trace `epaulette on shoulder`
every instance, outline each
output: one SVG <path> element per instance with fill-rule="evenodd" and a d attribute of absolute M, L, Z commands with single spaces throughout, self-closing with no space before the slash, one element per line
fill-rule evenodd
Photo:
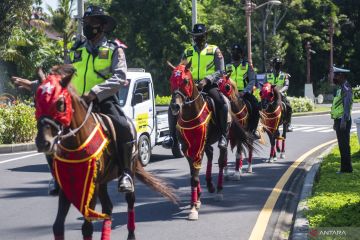
<path fill-rule="evenodd" d="M 74 44 L 73 45 L 70 50 L 72 50 L 72 51 L 77 49 L 85 43 L 85 40 L 83 39 L 79 39 L 81 40 L 76 40 Z"/>
<path fill-rule="evenodd" d="M 127 45 L 126 45 L 118 39 L 116 38 L 117 39 L 109 40 L 108 39 L 108 43 L 112 44 L 114 48 L 121 48 L 126 49 L 128 48 Z"/>

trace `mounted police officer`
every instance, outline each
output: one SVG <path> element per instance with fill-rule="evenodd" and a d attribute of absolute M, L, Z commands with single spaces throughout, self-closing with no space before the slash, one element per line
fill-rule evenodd
<path fill-rule="evenodd" d="M 251 106 L 251 111 L 249 111 L 251 115 L 251 119 L 252 119 L 249 123 L 249 129 L 253 129 L 255 138 L 260 138 L 256 134 L 256 129 L 260 118 L 259 111 L 259 104 L 257 98 L 253 94 L 253 88 L 256 84 L 256 77 L 254 71 L 249 67 L 248 63 L 245 58 L 243 49 L 239 43 L 234 43 L 231 48 L 231 63 L 226 65 L 226 71 L 231 73 L 230 77 L 233 82 L 235 82 L 240 95 L 244 100 L 249 102 Z"/>
<path fill-rule="evenodd" d="M 350 173 L 353 171 L 352 167 L 350 149 L 350 137 L 351 121 L 352 99 L 352 89 L 350 85 L 346 79 L 346 73 L 350 72 L 350 70 L 333 67 L 334 78 L 333 79 L 334 83 L 339 87 L 334 98 L 331 109 L 331 118 L 334 119 L 334 129 L 336 132 L 341 158 L 341 167 L 339 173 Z"/>
<path fill-rule="evenodd" d="M 291 123 L 292 109 L 290 103 L 286 97 L 286 93 L 289 87 L 289 79 L 290 75 L 286 73 L 281 71 L 282 65 L 282 61 L 278 58 L 274 58 L 272 62 L 272 72 L 267 74 L 266 75 L 265 82 L 268 82 L 272 84 L 272 85 L 276 85 L 280 92 L 282 96 L 282 100 L 283 100 L 286 106 L 287 110 L 287 115 L 286 117 L 288 121 L 288 125 L 286 131 L 288 132 L 292 132 L 293 130 Z"/>
<path fill-rule="evenodd" d="M 134 191 L 133 181 L 131 177 L 131 162 L 133 146 L 136 140 L 132 133 L 130 124 L 127 118 L 120 108 L 116 95 L 122 86 L 127 86 L 128 82 L 126 78 L 127 66 L 124 51 L 121 44 L 117 41 L 111 41 L 106 39 L 105 34 L 113 31 L 117 25 L 115 19 L 110 16 L 106 15 L 102 8 L 95 6 L 89 6 L 86 10 L 83 17 L 83 30 L 86 40 L 76 42 L 71 49 L 69 62 L 75 67 L 76 73 L 71 82 L 78 94 L 88 103 L 94 101 L 101 112 L 109 116 L 113 122 L 117 137 L 116 141 L 118 153 L 121 155 L 115 160 L 118 165 L 121 172 L 118 184 L 118 191 L 123 192 L 130 192 Z M 25 87 L 27 80 L 13 77 L 15 84 Z M 38 81 L 32 81 L 31 87 L 34 92 L 38 85 Z M 48 160 L 53 161 L 49 156 Z"/>
<path fill-rule="evenodd" d="M 207 36 L 208 32 L 204 24 L 195 24 L 192 31 L 188 33 L 192 36 L 195 45 L 186 48 L 181 59 L 191 63 L 191 70 L 193 78 L 196 84 L 214 100 L 216 109 L 217 120 L 220 125 L 221 136 L 217 147 L 222 148 L 227 148 L 227 119 L 228 109 L 225 101 L 218 89 L 217 82 L 224 74 L 224 59 L 221 50 L 215 45 L 207 44 Z M 163 143 L 164 147 L 170 148 L 175 144 L 177 144 L 176 131 L 176 125 L 177 117 L 173 116 L 170 110 L 168 111 L 169 116 L 170 134 L 171 136 L 169 140 Z"/>

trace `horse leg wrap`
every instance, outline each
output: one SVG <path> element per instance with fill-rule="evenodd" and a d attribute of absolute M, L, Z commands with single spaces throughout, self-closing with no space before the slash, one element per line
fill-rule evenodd
<path fill-rule="evenodd" d="M 60 235 L 56 236 L 55 234 L 54 239 L 57 240 L 64 240 L 64 235 Z"/>
<path fill-rule="evenodd" d="M 223 168 L 219 168 L 218 183 L 217 188 L 218 190 L 222 190 L 223 188 Z"/>
<path fill-rule="evenodd" d="M 285 152 L 285 138 L 282 142 L 282 148 L 281 152 Z"/>
<path fill-rule="evenodd" d="M 103 223 L 102 230 L 101 240 L 110 240 L 111 233 L 111 229 L 112 221 L 109 219 L 105 219 Z"/>
<path fill-rule="evenodd" d="M 197 187 L 192 187 L 191 190 L 191 205 L 194 206 L 194 205 L 198 200 L 198 194 Z"/>
<path fill-rule="evenodd" d="M 197 191 L 199 197 L 202 191 L 200 183 L 200 181 L 197 186 Z"/>
<path fill-rule="evenodd" d="M 252 162 L 253 155 L 253 151 L 251 150 L 249 150 L 248 157 L 248 164 L 251 164 Z"/>
<path fill-rule="evenodd" d="M 278 139 L 276 139 L 276 149 L 279 153 L 280 149 L 280 144 Z"/>
<path fill-rule="evenodd" d="M 134 209 L 128 209 L 128 223 L 127 225 L 128 231 L 134 231 L 135 229 L 135 213 Z"/>
<path fill-rule="evenodd" d="M 89 237 L 83 237 L 83 240 L 92 240 L 92 236 L 87 236 Z"/>

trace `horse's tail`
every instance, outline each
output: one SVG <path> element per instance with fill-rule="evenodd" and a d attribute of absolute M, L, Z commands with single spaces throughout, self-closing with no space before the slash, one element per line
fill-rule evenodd
<path fill-rule="evenodd" d="M 178 196 L 174 193 L 175 189 L 169 185 L 166 181 L 161 179 L 146 171 L 141 164 L 139 159 L 138 154 L 134 154 L 133 165 L 133 171 L 138 179 L 146 185 L 155 191 L 158 192 L 164 197 L 168 199 L 175 204 L 178 204 L 179 202 Z"/>
<path fill-rule="evenodd" d="M 254 140 L 255 140 L 253 136 L 243 128 L 240 123 L 235 119 L 237 118 L 232 118 L 234 119 L 231 124 L 230 129 L 230 137 L 231 147 L 232 151 L 235 146 L 237 146 L 243 152 L 244 148 L 249 151 L 252 150 L 252 151 L 256 151 L 257 149 L 253 145 L 258 146 L 257 145 Z"/>

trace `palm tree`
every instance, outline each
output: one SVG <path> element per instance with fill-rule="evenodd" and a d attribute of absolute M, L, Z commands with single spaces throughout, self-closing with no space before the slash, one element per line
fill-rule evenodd
<path fill-rule="evenodd" d="M 76 25 L 75 21 L 71 18 L 73 11 L 73 1 L 71 0 L 58 0 L 58 8 L 55 10 L 48 6 L 48 9 L 51 15 L 51 28 L 52 28 L 58 33 L 59 33 L 63 41 L 63 48 L 64 60 L 68 59 L 67 58 L 68 52 L 68 45 L 70 42 L 76 30 Z"/>

